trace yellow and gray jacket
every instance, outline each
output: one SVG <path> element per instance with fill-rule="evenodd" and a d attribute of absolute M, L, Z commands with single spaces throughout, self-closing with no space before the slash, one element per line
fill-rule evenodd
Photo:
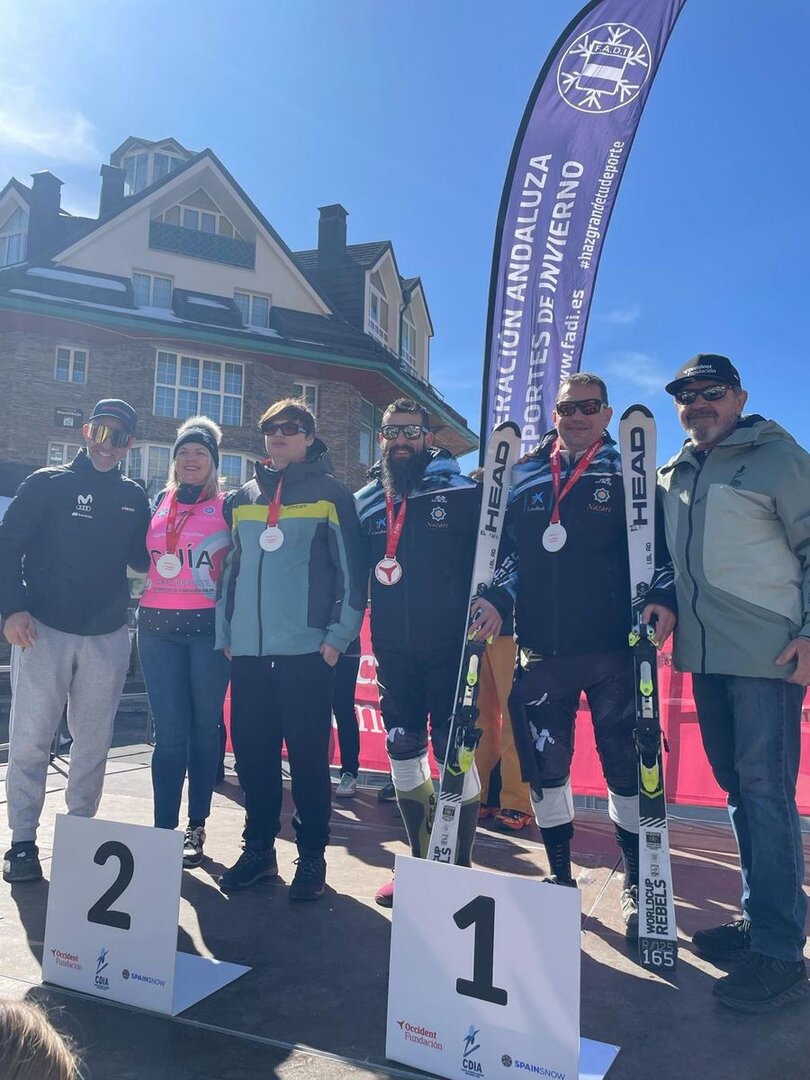
<path fill-rule="evenodd" d="M 745 416 L 730 435 L 705 455 L 696 454 L 689 443 L 659 471 L 668 545 L 675 569 L 679 621 L 675 633 L 674 658 L 676 668 L 691 672 L 785 679 L 793 667 L 776 665 L 773 660 L 798 634 L 810 638 L 810 457 L 781 426 L 758 415 Z"/>
<path fill-rule="evenodd" d="M 327 447 L 317 438 L 303 463 L 292 463 L 279 472 L 257 461 L 254 478 L 239 489 L 225 506 L 232 525 L 231 544 L 220 581 L 216 612 L 216 648 L 230 647 L 234 656 L 295 655 L 317 652 L 324 641 L 343 653 L 359 633 L 365 607 L 367 578 L 363 540 L 352 494 L 333 477 Z M 267 524 L 268 505 L 283 477 L 279 525 L 285 537 L 282 546 L 271 553 L 262 549 L 258 540 Z"/>

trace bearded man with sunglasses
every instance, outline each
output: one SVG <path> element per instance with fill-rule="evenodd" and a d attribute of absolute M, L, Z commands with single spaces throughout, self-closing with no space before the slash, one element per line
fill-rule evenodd
<path fill-rule="evenodd" d="M 703 353 L 686 362 L 667 385 L 688 438 L 681 451 L 659 471 L 669 545 L 676 569 L 680 619 L 674 641 L 674 664 L 691 674 L 702 740 L 715 778 L 727 794 L 729 812 L 739 850 L 742 881 L 742 917 L 693 935 L 697 951 L 714 961 L 743 961 L 738 969 L 715 983 L 714 993 L 725 1005 L 745 1012 L 765 1012 L 810 993 L 803 955 L 807 901 L 803 889 L 803 851 L 795 793 L 799 765 L 802 704 L 810 677 L 810 457 L 781 426 L 756 414 L 742 415 L 747 399 L 738 371 L 727 357 Z"/>
<path fill-rule="evenodd" d="M 413 856 L 426 858 L 436 800 L 428 758 L 428 724 L 436 760 L 443 764 L 454 703 L 468 603 L 482 487 L 461 474 L 457 460 L 447 450 L 434 447 L 426 410 L 409 398 L 395 400 L 384 412 L 379 439 L 382 459 L 368 472 L 372 482 L 355 494 L 362 528 L 368 542 L 371 574 L 371 637 L 377 664 L 377 678 L 393 784 Z M 465 776 L 460 819 L 457 861 L 464 866 L 470 863 L 480 800 L 480 784 L 474 766 Z M 500 632 L 501 615 L 480 596 L 473 602 L 474 632 L 486 639 Z M 375 900 L 382 907 L 393 906 L 393 879 L 376 891 Z"/>
<path fill-rule="evenodd" d="M 0 609 L 5 637 L 13 647 L 11 663 L 12 698 L 6 804 L 13 843 L 4 860 L 3 878 L 12 883 L 42 879 L 36 836 L 45 794 L 50 747 L 66 702 L 68 725 L 73 739 L 65 798 L 69 813 L 92 818 L 99 806 L 114 720 L 129 662 L 127 565 L 143 573 L 150 565 L 145 539 L 151 511 L 142 487 L 122 475 L 120 465 L 134 439 L 137 417 L 132 406 L 116 398 L 99 401 L 83 431 L 84 447 L 68 465 L 37 470 L 23 482 L 0 524 Z"/>
<path fill-rule="evenodd" d="M 596 743 L 608 789 L 608 807 L 625 868 L 621 907 L 628 939 L 638 935 L 638 803 L 637 760 L 633 737 L 636 722 L 633 660 L 627 640 L 631 624 L 630 591 L 624 493 L 619 450 L 606 429 L 612 416 L 604 381 L 594 374 L 580 373 L 568 377 L 560 387 L 552 416 L 556 427 L 514 468 L 496 582 L 514 598 L 518 659 L 509 708 L 524 781 L 530 782 L 532 803 L 552 871 L 546 882 L 575 888 L 571 865 L 574 809 L 570 777 L 576 714 L 583 691 L 590 707 Z M 673 577 L 661 535 L 656 574 L 643 617 L 654 625 L 660 643 L 667 639 L 675 620 Z"/>

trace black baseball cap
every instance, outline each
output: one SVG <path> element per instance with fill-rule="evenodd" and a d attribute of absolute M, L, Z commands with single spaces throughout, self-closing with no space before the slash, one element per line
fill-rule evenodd
<path fill-rule="evenodd" d="M 665 386 L 666 392 L 672 395 L 676 394 L 687 385 L 690 381 L 698 379 L 711 379 L 737 388 L 741 388 L 741 380 L 737 370 L 728 357 L 716 354 L 699 354 L 684 363 L 676 373 L 675 378 Z"/>
<path fill-rule="evenodd" d="M 136 432 L 137 422 L 137 415 L 135 409 L 125 401 L 118 399 L 102 399 L 95 405 L 89 420 L 91 422 L 106 417 L 116 418 L 128 434 L 134 436 Z"/>

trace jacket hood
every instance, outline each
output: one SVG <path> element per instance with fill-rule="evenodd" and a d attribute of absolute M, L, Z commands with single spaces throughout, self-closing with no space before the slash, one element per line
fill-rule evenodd
<path fill-rule="evenodd" d="M 733 431 L 719 444 L 717 448 L 730 446 L 737 447 L 761 445 L 771 442 L 787 441 L 791 443 L 797 442 L 788 432 L 777 423 L 758 414 L 750 414 L 742 417 Z M 662 474 L 670 471 L 683 461 L 694 462 L 694 450 L 691 441 L 687 439 L 679 452 L 659 469 Z"/>

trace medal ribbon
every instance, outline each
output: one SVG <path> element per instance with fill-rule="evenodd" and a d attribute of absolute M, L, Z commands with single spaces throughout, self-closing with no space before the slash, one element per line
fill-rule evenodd
<path fill-rule="evenodd" d="M 399 510 L 395 516 L 394 511 L 394 499 L 392 494 L 386 492 L 385 499 L 387 536 L 385 558 L 396 560 L 396 553 L 403 529 L 407 506 L 407 497 L 403 496 Z"/>
<path fill-rule="evenodd" d="M 560 491 L 561 479 L 561 451 L 559 438 L 555 442 L 551 453 L 550 462 L 554 495 L 554 504 L 551 515 L 551 524 L 560 524 L 560 505 L 562 501 L 575 485 L 601 448 L 604 440 L 600 437 L 585 453 L 578 463 L 562 491 Z"/>
<path fill-rule="evenodd" d="M 269 528 L 277 526 L 280 514 L 283 477 L 279 477 L 279 481 L 275 492 L 272 498 L 269 502 L 267 516 L 267 527 Z"/>
<path fill-rule="evenodd" d="M 179 523 L 176 525 L 178 510 L 177 492 L 172 493 L 166 524 L 166 549 L 168 554 L 175 555 L 180 534 L 186 523 L 192 515 L 192 509 L 190 508 L 184 511 Z M 192 507 L 202 500 L 203 492 L 201 492 Z"/>

